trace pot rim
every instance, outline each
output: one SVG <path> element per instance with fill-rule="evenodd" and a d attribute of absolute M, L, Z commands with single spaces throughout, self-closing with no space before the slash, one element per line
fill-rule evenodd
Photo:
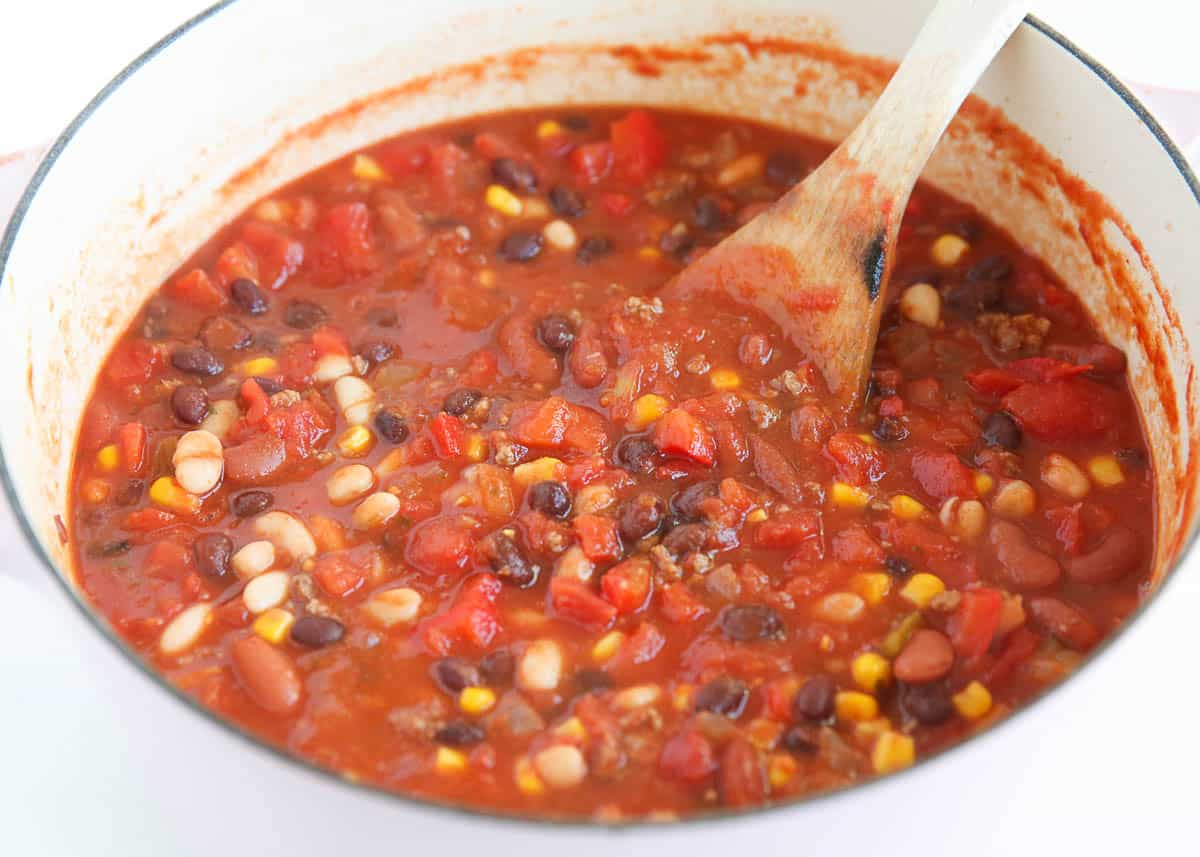
<path fill-rule="evenodd" d="M 995 740 L 1015 719 L 1020 718 L 1092 665 L 1134 626 L 1144 624 L 1143 615 L 1158 602 L 1200 540 L 1200 527 L 1192 534 L 1167 575 L 1117 630 L 1103 640 L 1073 672 L 985 731 L 922 758 L 906 770 L 778 804 L 746 810 L 716 810 L 666 823 L 640 819 L 611 822 L 531 816 L 480 809 L 413 796 L 347 778 L 265 742 L 211 711 L 167 681 L 125 644 L 59 573 L 40 542 L 19 499 L 3 448 L 0 444 L 0 483 L 22 534 L 46 573 L 92 628 L 116 647 L 130 664 L 192 713 L 258 752 L 266 754 L 309 776 L 342 785 L 371 798 L 397 802 L 420 810 L 433 810 L 449 818 L 496 823 L 512 828 L 547 828 L 580 832 L 624 830 L 677 830 L 682 823 L 691 829 L 790 811 L 810 811 L 866 789 L 899 783 L 911 772 L 942 763 L 962 747 Z M 15 207 L 0 241 L 0 284 L 26 214 L 43 182 L 82 126 L 116 90 L 176 42 L 205 21 L 232 6 L 238 0 L 220 0 L 167 34 L 126 66 L 92 98 L 46 151 Z M 1051 41 L 1086 67 L 1125 104 L 1162 147 L 1200 206 L 1200 182 L 1179 148 L 1139 99 L 1109 70 L 1050 25 L 1029 14 L 1021 24 Z"/>

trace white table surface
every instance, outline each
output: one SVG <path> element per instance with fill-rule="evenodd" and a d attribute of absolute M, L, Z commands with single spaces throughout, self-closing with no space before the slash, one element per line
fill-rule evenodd
<path fill-rule="evenodd" d="M 179 830 L 155 810 L 158 772 L 129 761 L 145 758 L 159 736 L 129 729 L 123 706 L 145 682 L 105 643 L 71 614 L 73 609 L 47 578 L 18 531 L 11 511 L 0 499 L 0 854 L 24 857 L 95 854 L 160 855 L 178 854 Z M 208 3 L 197 0 L 123 0 L 23 3 L 0 0 L 0 80 L 22 84 L 0 86 L 0 153 L 27 150 L 24 156 L 0 161 L 0 223 L 4 219 L 36 163 L 36 154 L 101 86 L 141 50 Z M 1160 698 L 1144 700 L 1145 720 L 1104 722 L 1104 710 L 1083 713 L 1096 740 L 1095 772 L 1122 793 L 1123 817 L 1106 817 L 1103 839 L 1080 829 L 1069 836 L 1049 835 L 1055 818 L 1041 811 L 1002 820 L 1011 841 L 1028 841 L 1027 854 L 1047 853 L 1037 846 L 1076 841 L 1089 855 L 1128 854 L 1131 841 L 1175 842 L 1177 854 L 1200 853 L 1179 789 L 1194 790 L 1193 779 L 1200 764 L 1200 742 L 1196 742 L 1195 638 L 1179 635 L 1179 658 L 1173 662 L 1137 663 L 1127 658 L 1112 665 L 1104 680 L 1140 689 L 1161 688 Z M 1200 134 L 1200 108 L 1171 90 L 1200 90 L 1200 63 L 1195 62 L 1195 35 L 1200 29 L 1200 5 L 1190 0 L 1142 0 L 1132 16 L 1127 0 L 1045 0 L 1035 4 L 1037 13 L 1104 62 L 1141 93 L 1167 127 L 1185 144 Z M 1154 729 L 1145 749 L 1162 755 L 1149 761 L 1132 751 L 1114 755 L 1108 745 L 1109 730 Z M 1200 594 L 1193 568 L 1174 597 Z M 220 807 L 199 808 L 198 823 L 218 823 Z M 934 836 L 923 853 L 943 854 Z M 1064 795 L 1060 810 L 1081 812 Z M 240 853 L 233 830 L 228 854 Z M 1121 708 L 1135 718 L 1139 705 Z"/>

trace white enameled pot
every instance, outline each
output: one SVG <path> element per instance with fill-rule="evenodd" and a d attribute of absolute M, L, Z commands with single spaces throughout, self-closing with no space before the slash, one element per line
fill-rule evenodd
<path fill-rule="evenodd" d="M 996 729 L 901 775 L 811 801 L 741 816 L 621 830 L 509 820 L 436 807 L 354 786 L 257 744 L 204 712 L 146 671 L 77 597 L 55 517 L 62 514 L 80 412 L 107 348 L 158 284 L 214 230 L 271 188 L 357 146 L 432 121 L 519 106 L 638 102 L 746 116 L 835 140 L 854 125 L 884 82 L 889 66 L 846 53 L 897 58 L 914 35 L 930 3 L 881 0 L 605 0 L 443 0 L 435 5 L 383 0 L 239 0 L 218 4 L 152 48 L 107 86 L 56 142 L 32 181 L 0 243 L 0 402 L 5 481 L 29 538 L 78 610 L 60 611 L 69 641 L 111 648 L 113 707 L 128 725 L 119 779 L 145 801 L 144 833 L 180 855 L 349 853 L 471 846 L 472 853 L 598 854 L 612 850 L 728 853 L 731 847 L 767 852 L 893 854 L 923 843 L 934 853 L 1009 854 L 1035 834 L 1047 847 L 1086 838 L 1117 845 L 1155 814 L 1184 812 L 1183 794 L 1168 787 L 1152 802 L 1131 802 L 1123 784 L 1156 776 L 1146 754 L 1178 752 L 1178 739 L 1146 728 L 1146 712 L 1196 705 L 1196 691 L 1176 684 L 1168 663 L 1191 630 L 1196 574 L 1185 559 L 1196 520 L 1197 397 L 1191 352 L 1200 345 L 1200 299 L 1191 282 L 1200 266 L 1200 187 L 1175 148 L 1147 112 L 1105 70 L 1036 20 L 1027 20 L 988 72 L 927 170 L 930 181 L 979 207 L 1052 265 L 1082 298 L 1106 336 L 1126 349 L 1158 476 L 1156 581 L 1162 591 L 1072 679 Z M 127 853 L 140 828 L 125 821 L 106 831 L 104 811 L 73 809 L 96 828 L 97 853 Z M 1148 846 L 1156 833 L 1150 826 L 1128 843 Z"/>

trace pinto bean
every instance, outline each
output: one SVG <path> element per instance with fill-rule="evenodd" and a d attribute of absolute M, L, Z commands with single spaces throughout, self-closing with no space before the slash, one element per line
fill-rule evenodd
<path fill-rule="evenodd" d="M 898 680 L 911 684 L 919 684 L 935 681 L 945 676 L 953 665 L 955 654 L 949 639 L 939 631 L 928 629 L 923 629 L 915 632 L 893 663 L 893 673 Z"/>
<path fill-rule="evenodd" d="M 588 389 L 598 386 L 607 375 L 609 367 L 603 344 L 597 326 L 592 322 L 585 322 L 580 328 L 567 359 L 569 369 L 577 384 Z"/>
<path fill-rule="evenodd" d="M 1030 545 L 1024 531 L 1018 525 L 1005 521 L 995 521 L 990 529 L 990 542 L 1010 584 L 1018 588 L 1031 589 L 1045 588 L 1057 582 L 1063 572 L 1055 559 Z"/>
<path fill-rule="evenodd" d="M 1133 570 L 1141 559 L 1141 549 L 1138 537 L 1132 530 L 1118 523 L 1108 529 L 1099 544 L 1088 553 L 1072 558 L 1067 562 L 1066 571 L 1067 577 L 1073 582 L 1091 584 L 1101 584 L 1114 582 Z"/>
<path fill-rule="evenodd" d="M 1093 647 L 1101 638 L 1101 633 L 1080 609 L 1064 601 L 1049 597 L 1039 597 L 1031 600 L 1028 606 L 1035 622 L 1048 633 L 1052 635 L 1063 644 L 1078 651 L 1085 651 Z"/>
<path fill-rule="evenodd" d="M 764 484 L 785 499 L 794 503 L 804 503 L 805 491 L 801 478 L 789 460 L 778 448 L 757 435 L 750 435 L 749 442 L 753 455 L 755 473 Z"/>
<path fill-rule="evenodd" d="M 722 754 L 717 779 L 718 790 L 723 805 L 729 807 L 742 807 L 761 804 L 766 797 L 767 786 L 764 768 L 758 749 L 746 738 L 739 735 L 729 741 Z"/>
<path fill-rule="evenodd" d="M 531 313 L 516 313 L 502 323 L 497 333 L 497 342 L 501 350 L 511 363 L 518 375 L 530 380 L 549 385 L 557 384 L 560 377 L 560 368 L 557 360 L 539 343 L 535 333 L 535 320 Z"/>
<path fill-rule="evenodd" d="M 225 450 L 225 476 L 232 482 L 240 484 L 256 484 L 267 480 L 282 467 L 286 459 L 286 451 L 283 441 L 274 435 L 264 434 L 254 437 L 237 446 L 231 447 Z"/>
<path fill-rule="evenodd" d="M 289 714 L 298 706 L 303 692 L 301 678 L 293 662 L 285 652 L 257 636 L 251 635 L 240 639 L 232 645 L 231 656 L 234 673 L 239 683 L 247 693 L 259 706 L 272 713 L 279 714 Z"/>

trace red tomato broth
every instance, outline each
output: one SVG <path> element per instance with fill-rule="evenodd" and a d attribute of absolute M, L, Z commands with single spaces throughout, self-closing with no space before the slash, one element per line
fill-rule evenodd
<path fill-rule="evenodd" d="M 906 214 L 865 412 L 839 426 L 824 408 L 821 378 L 773 326 L 737 305 L 656 303 L 655 292 L 686 263 L 825 157 L 828 146 L 765 126 L 684 113 L 595 109 L 507 113 L 414 132 L 316 170 L 247 212 L 182 266 L 113 351 L 87 409 L 76 461 L 72 535 L 81 585 L 112 625 L 172 682 L 251 733 L 309 760 L 386 789 L 521 814 L 617 818 L 754 805 L 832 789 L 912 762 L 885 749 L 911 736 L 918 759 L 991 723 L 1060 678 L 1138 605 L 1150 573 L 1153 487 L 1137 410 L 1122 373 L 1095 364 L 1077 383 L 1100 391 L 1105 416 L 1073 431 L 1038 394 L 1020 414 L 1015 452 L 981 438 L 985 422 L 1014 390 L 980 384 L 973 374 L 1057 350 L 1061 363 L 1098 339 L 1077 302 L 1051 272 L 973 210 L 921 184 Z M 236 574 L 208 575 L 193 546 L 200 534 L 226 534 L 233 550 L 259 539 L 253 520 L 271 509 L 298 515 L 318 541 L 316 558 L 275 557 L 290 578 L 284 609 L 340 622 L 341 638 L 312 649 L 288 635 L 270 642 L 303 685 L 301 702 L 283 713 L 267 710 L 247 668 L 233 668 L 233 644 L 256 632 Z M 911 615 L 948 637 L 957 654 L 947 675 L 911 688 L 888 678 L 872 693 L 885 720 L 798 716 L 790 700 L 806 678 L 828 675 L 841 691 L 862 691 L 860 654 L 881 651 Z M 1018 478 L 1036 491 L 1037 511 L 1014 521 L 1029 544 L 1067 569 L 1118 524 L 1137 534 L 1137 562 L 1107 583 L 1057 581 L 1037 591 L 1017 588 L 990 540 L 997 491 Z M 150 496 L 152 480 L 171 475 L 173 443 L 187 430 L 171 400 L 181 381 L 237 408 L 225 438 L 225 480 L 181 510 Z M 433 675 L 439 660 L 508 651 L 516 662 L 536 639 L 556 641 L 565 667 L 555 690 L 518 690 L 510 677 L 484 682 L 500 701 L 490 715 L 465 714 Z M 334 506 L 325 480 L 350 463 L 376 470 L 371 491 L 390 490 L 400 507 L 386 527 L 365 531 L 353 526 L 360 499 Z M 330 383 L 312 381 L 325 359 L 348 359 L 375 393 L 368 438 L 357 445 Z M 1115 459 L 1124 481 L 1067 499 L 1040 479 L 1042 461 L 1054 452 L 1086 467 L 1096 455 Z M 565 485 L 572 509 L 562 521 L 533 510 L 513 467 L 557 457 L 547 478 Z M 527 763 L 553 744 L 579 746 L 587 771 L 581 783 L 556 788 Z M 197 601 L 216 605 L 210 623 L 184 653 L 164 653 L 159 640 L 171 620 Z M 423 596 L 418 617 L 385 628 L 366 608 L 380 592 L 402 586 Z M 938 327 L 906 320 L 896 305 L 908 284 L 930 283 L 942 295 Z M 738 716 L 691 711 L 700 688 L 721 678 L 746 685 Z M 973 540 L 938 519 L 942 500 L 982 502 L 988 524 Z M 934 572 L 949 591 L 920 608 L 900 593 L 913 574 Z M 976 679 L 987 686 L 993 705 L 970 718 L 950 700 Z M 488 207 L 484 193 L 503 179 L 525 203 L 522 218 Z M 437 730 L 461 719 L 481 740 L 438 753 Z M 716 182 L 723 167 L 752 154 L 775 155 L 728 188 Z M 495 712 L 510 705 L 543 723 L 526 735 L 507 735 Z M 947 232 L 970 244 L 961 261 L 937 265 L 929 247 Z M 266 311 L 254 315 L 230 288 L 239 276 L 256 278 Z M 175 353 L 200 341 L 219 365 L 181 372 Z M 578 247 L 565 250 L 538 234 L 552 218 L 570 223 Z M 560 568 L 574 544 L 595 568 L 585 583 Z M 623 710 L 618 694 L 644 684 L 659 688 L 658 700 Z M 927 508 L 917 521 L 900 518 L 889 502 L 903 493 Z M 608 661 L 591 652 L 612 628 L 626 637 Z M 1015 367 L 1020 384 L 1076 384 Z M 248 442 L 284 450 L 281 460 L 239 452 Z M 1023 596 L 1023 620 L 995 604 Z M 121 457 L 133 445 L 147 450 L 139 466 Z M 700 696 L 727 700 L 740 698 L 723 686 Z M 866 492 L 862 506 L 834 482 Z M 248 375 L 264 377 L 264 404 Z M 269 507 L 242 497 L 266 491 Z M 275 358 L 251 373 L 247 359 Z"/>

